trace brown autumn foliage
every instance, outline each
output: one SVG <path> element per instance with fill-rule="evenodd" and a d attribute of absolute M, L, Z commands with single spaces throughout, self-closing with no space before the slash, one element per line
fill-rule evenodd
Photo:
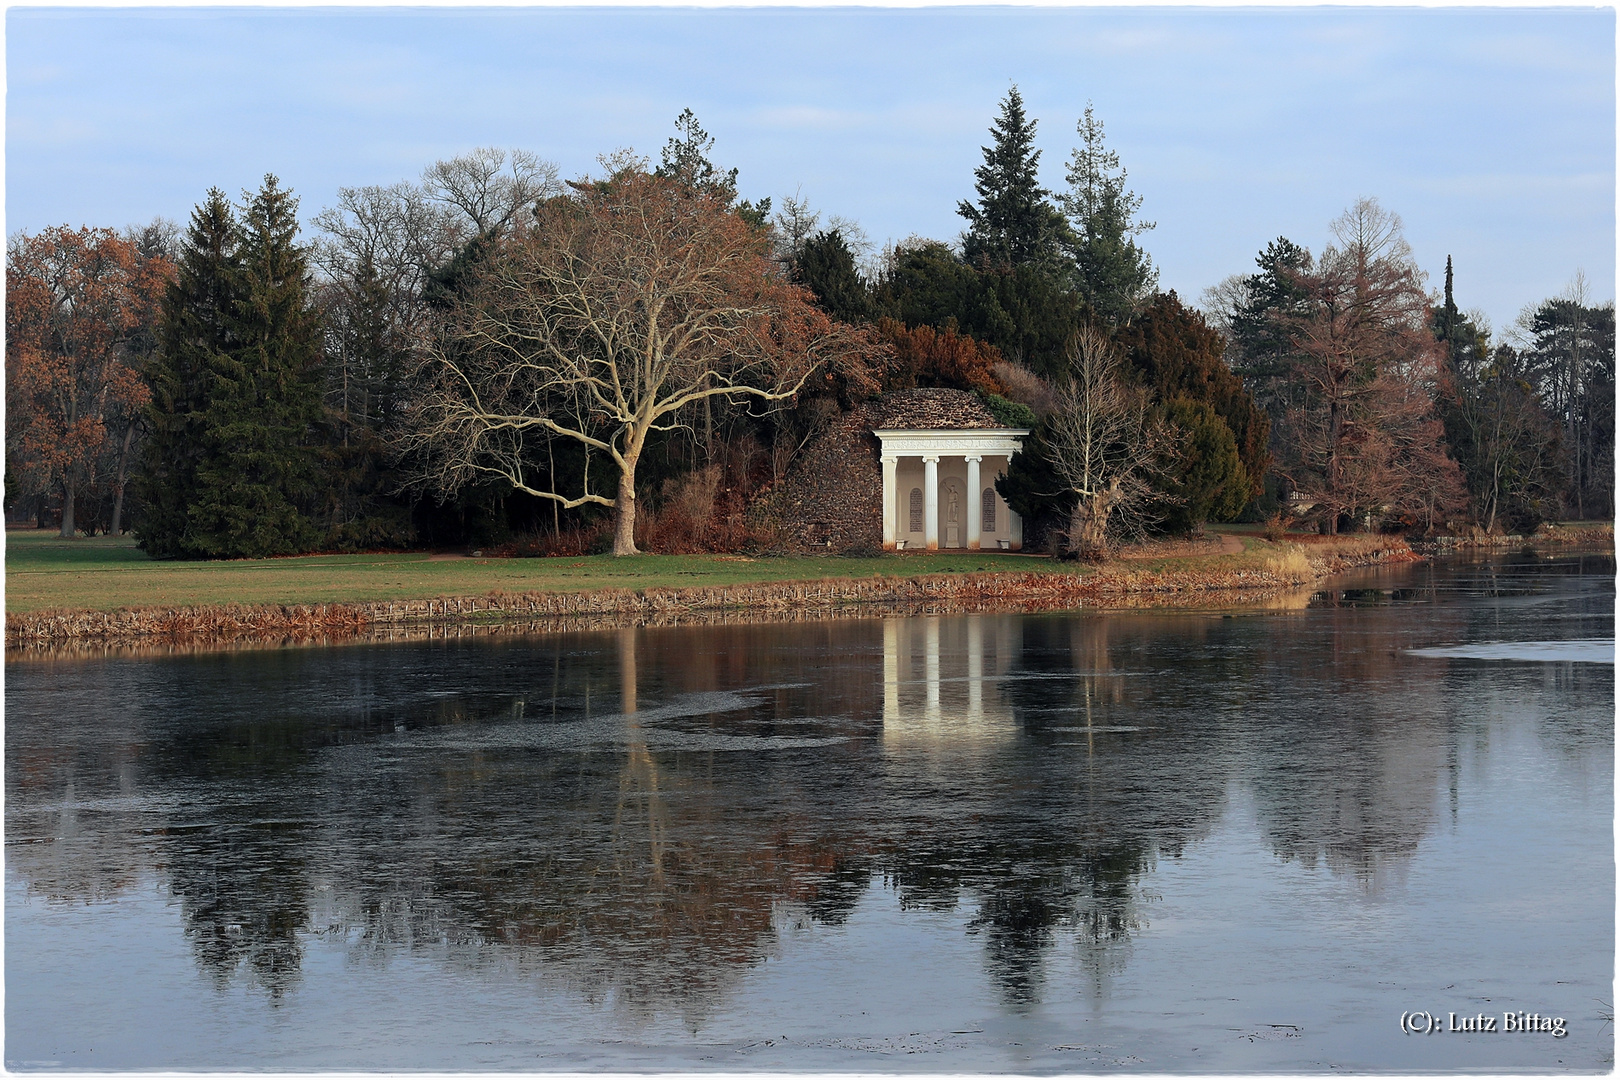
<path fill-rule="evenodd" d="M 885 317 L 876 324 L 878 338 L 894 350 L 884 374 L 884 390 L 895 390 L 922 387 L 945 387 L 976 390 L 989 394 L 1005 395 L 1006 390 L 996 373 L 997 365 L 1004 364 L 1004 358 L 996 347 L 959 332 L 954 325 L 938 328 L 925 325 L 910 328 L 898 320 Z"/>
<path fill-rule="evenodd" d="M 1427 297 L 1396 218 L 1371 200 L 1362 200 L 1333 225 L 1342 247 L 1331 247 L 1296 280 L 1309 297 L 1307 313 L 1292 326 L 1294 392 L 1282 419 L 1278 472 L 1316 501 L 1312 511 L 1327 532 L 1336 532 L 1340 517 L 1404 520 L 1430 531 L 1467 504 L 1461 471 L 1447 451 L 1443 427 L 1433 405 L 1442 352 L 1429 327 Z"/>
<path fill-rule="evenodd" d="M 6 457 L 8 480 L 21 495 L 62 499 L 62 536 L 74 534 L 76 504 L 111 492 L 116 499 L 111 528 L 119 529 L 123 486 L 128 474 L 136 423 L 149 395 L 129 346 L 137 332 L 155 325 L 164 284 L 173 276 L 173 265 L 159 256 L 142 258 L 135 244 L 106 229 L 57 227 L 13 239 L 7 254 L 6 327 L 7 412 Z"/>

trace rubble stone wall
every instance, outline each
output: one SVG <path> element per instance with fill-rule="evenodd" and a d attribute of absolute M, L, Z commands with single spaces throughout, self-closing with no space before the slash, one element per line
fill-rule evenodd
<path fill-rule="evenodd" d="M 882 478 L 879 441 L 872 433 L 871 405 L 853 409 L 810 443 L 786 478 L 768 497 L 769 512 L 776 518 L 786 546 L 795 551 L 874 552 L 882 547 Z"/>

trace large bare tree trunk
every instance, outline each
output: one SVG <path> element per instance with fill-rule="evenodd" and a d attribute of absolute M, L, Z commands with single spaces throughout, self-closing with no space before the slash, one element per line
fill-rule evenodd
<path fill-rule="evenodd" d="M 75 534 L 75 493 L 74 486 L 71 482 L 64 480 L 63 484 L 64 498 L 60 534 L 61 538 L 73 538 Z"/>
<path fill-rule="evenodd" d="M 621 473 L 615 507 L 616 516 L 613 552 L 614 556 L 625 556 L 638 554 L 634 538 L 636 503 L 634 474 L 635 464 L 633 459 L 627 461 Z"/>
<path fill-rule="evenodd" d="M 1108 552 L 1107 533 L 1108 521 L 1115 497 L 1114 492 L 1106 490 L 1095 494 L 1079 496 L 1071 516 L 1069 539 L 1070 548 L 1079 558 L 1091 560 L 1104 558 Z"/>

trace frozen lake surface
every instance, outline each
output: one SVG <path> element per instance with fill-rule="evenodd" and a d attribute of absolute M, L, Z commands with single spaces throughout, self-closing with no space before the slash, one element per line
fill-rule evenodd
<path fill-rule="evenodd" d="M 1612 1067 L 1614 560 L 1575 555 L 1369 570 L 1294 606 L 1256 612 L 980 615 L 635 630 L 130 658 L 13 660 L 6 667 L 6 1046 L 9 1069 L 371 1069 L 1025 1072 L 1593 1071 Z M 1561 1018 L 1565 1033 L 1502 1031 L 1507 1015 Z M 1485 1015 L 1499 1031 L 1450 1030 Z"/>

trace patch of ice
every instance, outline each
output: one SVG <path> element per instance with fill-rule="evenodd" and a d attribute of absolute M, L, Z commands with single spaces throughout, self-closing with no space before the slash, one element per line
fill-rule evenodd
<path fill-rule="evenodd" d="M 1410 655 L 1426 657 L 1541 662 L 1577 662 L 1615 664 L 1615 643 L 1613 639 L 1573 639 L 1548 641 L 1487 642 L 1452 646 L 1434 647 L 1408 650 Z"/>

